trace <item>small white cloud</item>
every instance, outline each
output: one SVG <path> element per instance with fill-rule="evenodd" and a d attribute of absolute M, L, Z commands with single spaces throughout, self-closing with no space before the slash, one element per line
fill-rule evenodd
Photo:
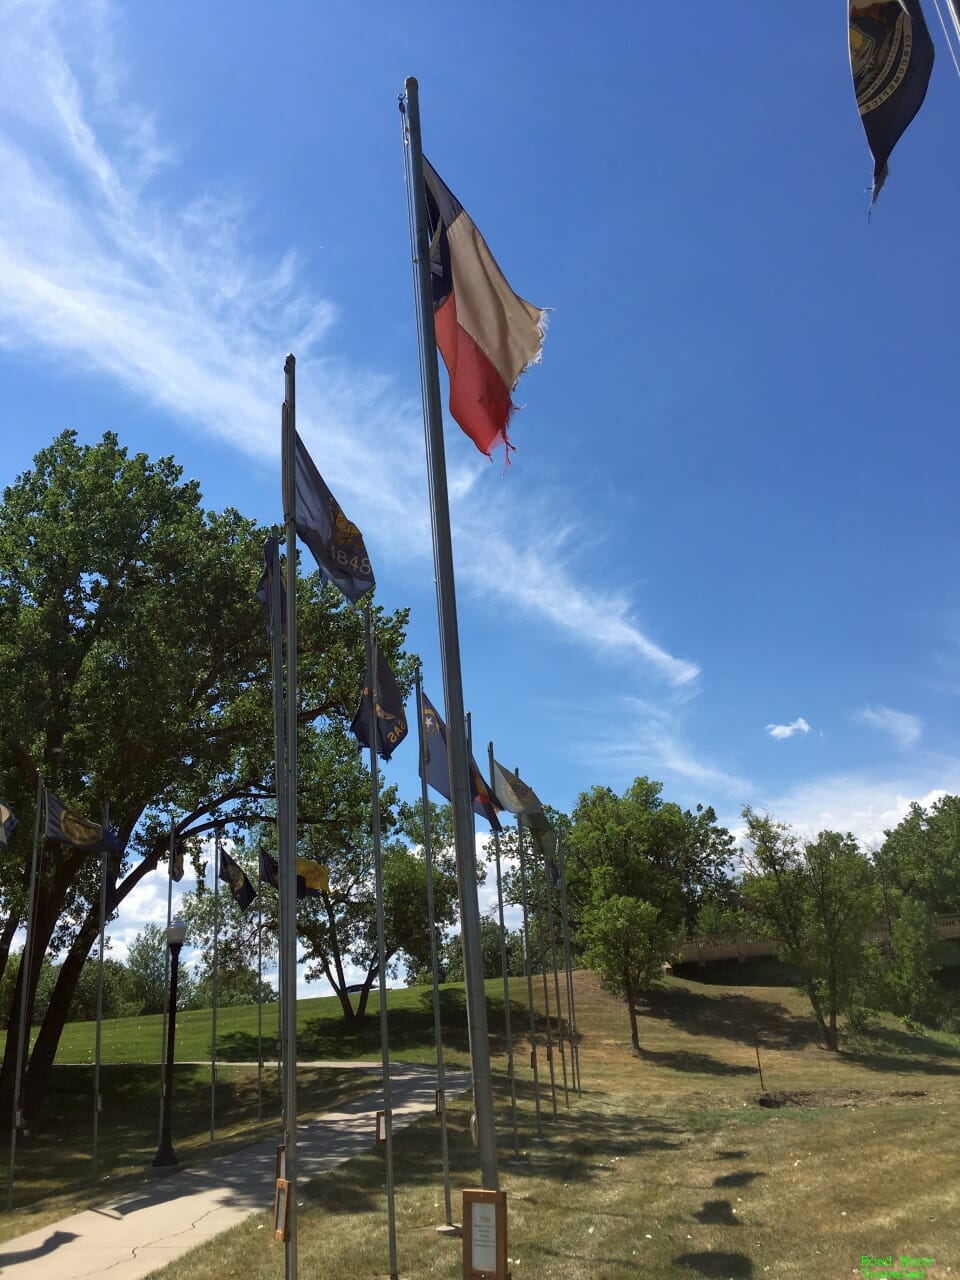
<path fill-rule="evenodd" d="M 781 740 L 788 739 L 798 732 L 805 734 L 810 733 L 811 725 L 802 717 L 798 717 L 795 721 L 787 725 L 771 724 L 767 726 L 767 731 L 773 739 Z"/>
<path fill-rule="evenodd" d="M 915 744 L 921 736 L 922 725 L 918 716 L 882 706 L 864 708 L 855 718 L 861 723 L 889 734 L 900 746 L 909 747 Z"/>

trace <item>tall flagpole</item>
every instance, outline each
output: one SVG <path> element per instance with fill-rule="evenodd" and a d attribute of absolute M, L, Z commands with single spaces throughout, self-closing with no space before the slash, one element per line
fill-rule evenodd
<path fill-rule="evenodd" d="M 408 195 L 411 212 L 411 245 L 414 264 L 428 481 L 430 497 L 450 777 L 460 889 L 466 996 L 482 1184 L 485 1189 L 499 1190 L 495 1121 L 483 969 L 471 790 L 466 740 L 452 548 L 438 367 L 436 353 L 429 255 L 429 233 L 426 210 L 417 80 L 408 77 L 401 106 L 405 119 Z"/>
<path fill-rule="evenodd" d="M 99 943 L 96 1012 L 95 1052 L 93 1101 L 94 1105 L 93 1124 L 93 1168 L 97 1171 L 98 1159 L 99 1120 L 102 1107 L 100 1090 L 102 1023 L 104 975 L 104 954 L 107 884 L 108 852 L 105 846 L 101 857 L 101 875 L 99 917 Z M 109 821 L 109 804 L 104 802 L 102 818 L 102 831 L 106 832 Z"/>
<path fill-rule="evenodd" d="M 38 861 L 41 815 L 44 796 L 44 785 L 42 777 L 38 774 L 35 825 L 28 896 L 25 939 L 19 971 L 20 999 L 17 1051 L 14 1081 L 10 1149 L 10 1162 L 7 1195 L 7 1212 L 12 1209 L 17 1134 L 21 1123 L 20 1107 L 22 1078 L 26 1044 L 27 1024 L 27 1010 L 30 986 L 31 965 L 38 870 Z"/>
<path fill-rule="evenodd" d="M 536 889 L 536 910 L 538 937 L 541 964 L 546 1025 L 546 1052 L 549 1069 L 553 1115 L 554 1119 L 558 1119 L 555 1072 L 547 971 L 547 957 L 543 913 L 543 896 L 540 876 L 537 865 L 536 854 L 536 843 L 531 841 L 531 854 L 532 874 Z"/>
<path fill-rule="evenodd" d="M 418 663 L 416 674 L 416 701 L 422 794 L 427 896 L 433 995 L 433 1005 L 437 1068 L 437 1095 L 440 1114 L 442 1172 L 445 1210 L 445 1224 L 448 1229 L 453 1227 L 445 1092 L 445 1081 L 439 989 L 438 954 L 435 919 L 432 838 L 427 780 L 427 753 L 423 717 L 422 673 Z"/>
<path fill-rule="evenodd" d="M 268 600 L 270 615 L 270 639 L 274 718 L 276 817 L 278 837 L 278 859 L 279 853 L 280 833 L 285 830 L 287 819 L 286 799 L 285 722 L 283 674 L 283 642 L 284 626 L 282 604 L 282 575 L 279 559 L 279 539 L 271 532 L 265 548 L 266 561 L 269 567 Z M 285 1114 L 283 1063 L 283 1007 L 284 999 L 282 945 L 278 937 L 277 963 L 279 996 L 276 1047 L 282 1114 Z M 291 580 L 295 591 L 296 577 L 295 569 Z"/>
<path fill-rule="evenodd" d="M 560 876 L 561 913 L 567 988 L 568 1020 L 571 1054 L 571 1066 L 574 1082 L 578 1097 L 582 1096 L 580 1072 L 579 1046 L 577 1041 L 571 943 L 570 938 L 565 867 L 566 855 L 562 834 L 558 831 L 558 853 Z"/>
<path fill-rule="evenodd" d="M 158 1142 L 158 1148 L 162 1142 L 164 1118 L 164 1110 L 163 1099 L 166 1086 L 166 1042 L 168 1027 L 169 1008 L 170 948 L 165 942 L 164 949 L 164 1003 L 162 1020 L 160 1057 L 161 1073 L 161 1099 Z M 172 899 L 173 869 L 175 853 L 175 819 L 171 814 L 168 859 L 168 882 L 166 927 L 169 935 L 172 917 Z"/>
<path fill-rule="evenodd" d="M 369 691 L 369 765 L 371 777 L 372 831 L 374 851 L 380 1014 L 381 1051 L 382 1065 L 389 1251 L 391 1280 L 398 1280 L 392 1129 L 392 1098 L 389 1055 L 384 903 L 377 737 L 377 708 L 379 700 L 376 664 L 374 660 L 370 605 L 368 600 L 364 606 L 367 687 Z"/>
<path fill-rule="evenodd" d="M 218 822 L 214 829 L 215 846 L 214 869 L 214 921 L 212 975 L 212 1010 L 210 1100 L 210 1142 L 214 1141 L 215 1133 L 215 1111 L 217 1047 L 218 982 L 219 914 L 219 890 L 221 859 L 221 826 Z"/>
<path fill-rule="evenodd" d="M 537 1044 L 531 949 L 530 945 L 526 880 L 526 861 L 524 853 L 524 838 L 523 827 L 518 816 L 517 824 L 523 930 L 525 975 L 527 983 L 531 1052 L 531 1064 L 534 1080 L 536 1127 L 537 1137 L 543 1139 Z"/>
<path fill-rule="evenodd" d="M 559 978 L 558 957 L 555 923 L 552 902 L 552 880 L 555 864 L 547 856 L 546 847 L 544 847 L 544 878 L 548 927 L 550 939 L 554 980 L 555 1002 L 558 1024 L 558 1038 L 560 1051 L 565 1105 L 569 1108 L 569 1094 L 564 1037 L 564 1032 Z"/>
<path fill-rule="evenodd" d="M 509 975 L 507 962 L 506 933 L 504 910 L 500 845 L 498 830 L 494 829 L 493 833 L 495 857 L 500 935 L 501 966 L 504 992 L 504 1009 L 508 1062 L 508 1074 L 511 1091 L 511 1110 L 515 1160 L 520 1158 L 517 1111 L 515 1067 L 512 1034 Z M 488 745 L 488 754 L 491 790 L 495 792 L 494 750 L 492 740 Z"/>
<path fill-rule="evenodd" d="M 288 1238 L 285 1243 L 285 1280 L 297 1280 L 297 1242 L 296 1122 L 297 1118 L 296 1085 L 297 1038 L 296 979 L 297 930 L 296 921 L 297 761 L 297 650 L 296 449 L 295 359 L 291 353 L 285 361 L 285 396 L 282 421 L 283 493 L 288 581 L 286 596 L 286 671 L 283 822 L 280 826 L 279 865 L 280 943 L 281 961 L 281 1004 L 283 1060 L 284 1174 L 290 1185 L 288 1199 Z"/>
<path fill-rule="evenodd" d="M 257 1021 L 258 1030 L 257 1043 L 258 1047 L 257 1094 L 257 1118 L 259 1122 L 262 1118 L 262 1080 L 263 1074 L 262 1001 L 263 969 L 262 946 L 262 892 L 258 892 L 258 925 L 257 932 L 258 954 Z"/>

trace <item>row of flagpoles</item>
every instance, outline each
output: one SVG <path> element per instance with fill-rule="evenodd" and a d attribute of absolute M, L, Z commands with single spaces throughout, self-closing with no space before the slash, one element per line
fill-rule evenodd
<path fill-rule="evenodd" d="M 471 756 L 464 710 L 437 351 L 449 370 L 451 415 L 485 455 L 501 443 L 509 455 L 508 422 L 514 409 L 510 396 L 524 368 L 540 358 L 544 312 L 513 293 L 472 220 L 422 155 L 417 84 L 411 77 L 400 100 L 417 320 L 446 725 L 417 682 L 422 779 L 452 803 L 476 1134 L 483 1188 L 500 1193 L 478 897 L 474 815 L 486 816 L 493 831 L 502 929 L 503 921 L 498 809 L 516 813 L 520 826 L 520 868 L 538 1134 L 540 1104 L 523 837 L 525 827 L 536 844 L 550 828 L 536 795 L 490 756 L 491 784 L 486 783 Z M 376 581 L 362 537 L 330 492 L 296 431 L 295 359 L 287 357 L 282 417 L 283 503 L 289 591 L 282 591 L 277 538 L 266 540 L 264 573 L 256 592 L 267 608 L 273 690 L 278 848 L 280 1035 L 283 1108 L 282 1177 L 289 1183 L 285 1271 L 288 1280 L 297 1275 L 296 902 L 306 860 L 297 858 L 297 537 L 311 550 L 322 573 L 353 605 L 365 600 L 366 702 L 352 729 L 370 750 L 372 829 L 377 902 L 378 948 L 391 1276 L 397 1275 L 395 1218 L 393 1208 L 390 1088 L 377 756 L 388 759 L 399 738 L 403 707 L 389 709 L 397 686 L 372 637 L 369 597 Z M 107 824 L 85 823 L 46 792 L 47 836 L 108 854 L 121 851 Z M 567 1079 L 551 893 L 562 880 L 553 857 L 543 856 L 543 884 L 551 943 L 564 1085 Z M 236 899 L 251 901 L 254 891 L 241 867 L 222 849 L 220 819 L 214 822 L 216 856 L 215 887 L 224 878 Z M 556 1089 L 547 985 L 543 906 L 537 913 L 547 1019 L 547 1054 L 556 1115 Z M 25 952 L 29 966 L 43 782 L 38 797 Z M 509 993 L 504 963 L 504 983 L 514 1140 L 517 1149 L 516 1098 Z M 12 1182 L 27 1004 L 23 999 L 15 1089 Z M 216 1064 L 216 1026 L 214 1021 L 211 1069 L 211 1135 L 213 1131 Z M 439 1097 L 442 1115 L 442 1039 L 436 1007 Z M 107 876 L 103 867 L 100 948 L 102 962 Z M 430 850 L 429 807 L 424 799 L 425 849 Z M 568 962 L 568 1027 L 574 1021 Z M 579 1080 L 574 1036 L 570 1040 L 572 1069 Z M 443 1136 L 448 1219 L 449 1191 L 444 1121 Z M 171 885 L 177 845 L 171 830 Z"/>

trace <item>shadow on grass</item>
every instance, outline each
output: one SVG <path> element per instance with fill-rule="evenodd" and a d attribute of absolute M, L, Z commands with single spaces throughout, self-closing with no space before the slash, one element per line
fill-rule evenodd
<path fill-rule="evenodd" d="M 756 1076 L 755 1067 L 728 1063 L 704 1053 L 680 1050 L 668 1051 L 655 1051 L 641 1047 L 639 1054 L 640 1058 L 654 1065 L 687 1073 L 692 1073 L 727 1076 Z"/>
<path fill-rule="evenodd" d="M 755 1273 L 751 1260 L 743 1254 L 717 1251 L 705 1251 L 697 1253 L 689 1253 L 676 1256 L 673 1260 L 676 1265 L 691 1269 L 697 1276 L 729 1280 L 751 1280 Z"/>
<path fill-rule="evenodd" d="M 717 1188 L 738 1187 L 749 1186 L 753 1180 L 766 1176 L 763 1172 L 744 1170 L 732 1174 L 717 1176 L 712 1185 Z"/>
<path fill-rule="evenodd" d="M 734 1214 L 730 1200 L 709 1200 L 704 1202 L 703 1206 L 692 1215 L 699 1223 L 710 1225 L 720 1225 L 738 1227 L 742 1225 Z"/>
<path fill-rule="evenodd" d="M 763 1044 L 771 1048 L 784 1049 L 801 1048 L 815 1041 L 815 1028 L 812 1017 L 803 1017 L 792 1014 L 780 1004 L 730 992 L 715 993 L 699 992 L 680 987 L 654 987 L 647 993 L 645 1013 L 651 1017 L 660 1018 L 694 1035 L 713 1036 L 753 1047 L 755 1033 L 760 1031 Z"/>
<path fill-rule="evenodd" d="M 110 1191 L 141 1181 L 156 1152 L 159 1134 L 160 1078 L 156 1065 L 108 1065 L 101 1067 L 102 1110 L 99 1123 L 98 1168 L 93 1168 L 92 1131 L 93 1067 L 59 1066 L 52 1069 L 43 1102 L 17 1140 L 14 1200 L 18 1209 L 34 1205 L 51 1195 L 72 1197 L 103 1188 L 103 1180 L 109 1178 Z M 241 1071 L 232 1078 L 220 1073 L 215 1087 L 215 1141 L 210 1143 L 211 1095 L 209 1067 L 176 1064 L 173 1097 L 173 1142 L 183 1167 L 206 1161 L 269 1136 L 279 1127 L 280 1102 L 274 1073 L 264 1072 L 262 1092 L 263 1120 L 256 1122 L 257 1102 L 256 1071 Z M 371 1090 L 371 1079 L 364 1071 L 323 1069 L 303 1071 L 299 1094 L 299 1110 L 304 1116 L 344 1104 Z M 0 1154 L 9 1159 L 9 1140 Z"/>

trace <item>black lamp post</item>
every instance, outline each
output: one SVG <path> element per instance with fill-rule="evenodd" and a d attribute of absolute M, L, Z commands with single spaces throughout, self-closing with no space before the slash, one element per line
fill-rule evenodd
<path fill-rule="evenodd" d="M 167 939 L 171 955 L 171 967 L 167 1048 L 161 1105 L 161 1129 L 159 1146 L 151 1166 L 156 1169 L 174 1169 L 180 1166 L 171 1140 L 172 1106 L 179 955 L 186 936 L 186 925 L 181 919 L 175 919 L 167 929 Z"/>

